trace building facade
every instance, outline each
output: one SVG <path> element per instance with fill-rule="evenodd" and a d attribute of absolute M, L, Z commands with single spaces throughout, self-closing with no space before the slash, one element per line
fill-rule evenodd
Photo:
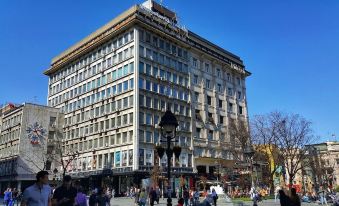
<path fill-rule="evenodd" d="M 167 108 L 176 115 L 179 122 L 177 144 L 183 148 L 179 160 L 173 159 L 173 173 L 178 176 L 183 175 L 192 176 L 198 173 L 213 173 L 217 162 L 223 166 L 229 165 L 233 160 L 230 147 L 232 140 L 227 131 L 228 119 L 240 119 L 247 122 L 247 111 L 245 78 L 251 74 L 244 69 L 243 63 L 240 58 L 186 29 L 177 23 L 176 14 L 153 1 L 148 1 L 140 5 L 135 5 L 52 60 L 51 66 L 43 73 L 49 77 L 48 105 L 60 109 L 65 115 L 63 150 L 78 150 L 81 155 L 68 167 L 67 172 L 78 178 L 87 178 L 95 184 L 100 182 L 106 175 L 113 176 L 113 185 L 120 185 L 117 191 L 123 192 L 133 183 L 138 182 L 148 174 L 154 164 L 160 164 L 165 171 L 166 155 L 159 161 L 154 149 L 155 144 L 160 144 L 160 136 L 157 124 Z"/>
<path fill-rule="evenodd" d="M 52 169 L 56 167 L 55 163 L 51 158 L 47 158 L 49 154 L 48 148 L 54 141 L 58 127 L 63 119 L 63 115 L 59 113 L 59 109 L 29 103 L 25 103 L 21 105 L 15 105 L 11 104 L 2 108 L 1 121 L 0 146 L 0 191 L 2 191 L 8 187 L 22 189 L 26 187 L 34 181 L 36 173 L 41 170 L 47 170 L 52 174 Z"/>
<path fill-rule="evenodd" d="M 301 173 L 299 178 L 305 182 L 305 186 L 309 189 L 313 188 L 317 189 L 321 186 L 333 188 L 337 187 L 339 184 L 339 142 L 335 141 L 329 141 L 325 142 L 306 146 L 308 149 L 307 161 L 311 163 L 309 167 L 305 168 L 305 172 Z"/>

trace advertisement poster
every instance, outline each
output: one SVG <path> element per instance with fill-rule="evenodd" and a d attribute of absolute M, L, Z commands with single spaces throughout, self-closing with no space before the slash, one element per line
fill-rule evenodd
<path fill-rule="evenodd" d="M 125 150 L 123 151 L 122 152 L 122 166 L 127 166 L 127 151 Z"/>
<path fill-rule="evenodd" d="M 145 166 L 144 161 L 144 149 L 139 149 L 139 165 L 143 166 L 144 164 Z"/>
<path fill-rule="evenodd" d="M 133 150 L 131 149 L 130 148 L 128 156 L 129 164 L 127 165 L 132 166 L 133 164 Z"/>
<path fill-rule="evenodd" d="M 153 151 L 151 150 L 146 150 L 146 165 L 152 165 L 152 161 L 153 157 L 152 159 L 153 154 L 152 156 Z"/>
<path fill-rule="evenodd" d="M 119 151 L 115 153 L 115 165 L 116 167 L 120 167 L 120 151 Z"/>

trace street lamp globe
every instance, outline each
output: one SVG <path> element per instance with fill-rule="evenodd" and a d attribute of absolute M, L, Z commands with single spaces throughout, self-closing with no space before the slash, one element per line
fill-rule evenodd
<path fill-rule="evenodd" d="M 248 144 L 244 150 L 244 155 L 248 156 L 246 157 L 252 158 L 254 156 L 255 152 L 252 146 L 249 145 Z"/>
<path fill-rule="evenodd" d="M 167 110 L 164 115 L 161 119 L 160 123 L 159 124 L 161 132 L 164 137 L 174 137 L 176 134 L 176 129 L 178 125 L 178 122 L 174 114 L 169 110 Z"/>

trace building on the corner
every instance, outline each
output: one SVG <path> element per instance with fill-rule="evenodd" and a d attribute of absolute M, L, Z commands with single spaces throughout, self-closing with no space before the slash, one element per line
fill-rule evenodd
<path fill-rule="evenodd" d="M 308 151 L 306 161 L 312 164 L 308 164 L 309 166 L 305 168 L 303 172 L 299 176 L 300 182 L 304 182 L 306 189 L 310 190 L 311 189 L 319 189 L 319 186 L 334 188 L 339 185 L 339 141 L 327 141 L 325 142 L 309 145 L 307 145 Z"/>
<path fill-rule="evenodd" d="M 58 125 L 61 125 L 64 118 L 58 109 L 50 107 L 28 103 L 25 103 L 21 105 L 8 104 L 1 109 L 0 152 L 0 191 L 4 190 L 8 187 L 22 189 L 26 188 L 36 180 L 36 173 L 41 170 L 46 170 L 50 172 L 52 179 L 53 177 L 53 169 L 57 166 L 55 162 L 56 158 L 47 158 L 48 155 L 52 155 L 51 152 L 54 149 L 47 149 L 54 144 L 54 140 L 56 137 L 56 132 L 60 129 Z"/>
<path fill-rule="evenodd" d="M 178 118 L 178 143 L 183 149 L 179 160 L 173 160 L 173 174 L 177 177 L 182 175 L 192 177 L 197 174 L 214 174 L 216 166 L 227 167 L 233 160 L 230 144 L 232 140 L 227 131 L 229 119 L 240 119 L 247 122 L 247 111 L 245 78 L 250 75 L 240 58 L 179 25 L 175 13 L 153 1 L 148 1 L 140 5 L 135 5 L 53 59 L 49 68 L 43 73 L 49 77 L 48 105 L 59 109 L 65 114 L 64 135 L 64 151 L 77 149 L 81 155 L 68 167 L 67 172 L 90 186 L 104 183 L 105 176 L 113 176 L 113 184 L 117 192 L 123 192 L 134 183 L 140 183 L 141 179 L 147 177 L 157 159 L 153 146 L 161 141 L 157 125 L 166 109 L 170 108 Z M 166 155 L 159 163 L 165 171 Z M 179 183 L 176 178 L 175 187 Z"/>

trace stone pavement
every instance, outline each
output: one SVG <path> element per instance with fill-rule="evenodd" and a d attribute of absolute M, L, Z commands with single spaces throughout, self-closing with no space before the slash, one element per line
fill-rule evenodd
<path fill-rule="evenodd" d="M 111 206 L 134 206 L 134 199 L 123 197 L 121 198 L 117 198 L 111 199 Z M 258 206 L 280 206 L 280 204 L 279 202 L 275 203 L 274 200 L 265 200 L 263 201 L 258 203 Z M 228 203 L 219 198 L 218 202 L 218 206 L 238 206 L 238 204 Z M 166 206 L 166 199 L 163 200 L 161 197 L 159 204 L 155 204 L 155 206 L 159 205 L 160 206 Z M 302 203 L 302 206 L 314 206 L 319 205 L 316 203 Z M 254 204 L 251 202 L 244 202 L 243 206 L 251 206 Z M 173 206 L 176 206 L 177 204 L 177 199 L 172 199 Z M 149 205 L 149 204 L 150 203 L 146 204 Z"/>
<path fill-rule="evenodd" d="M 109 206 L 134 206 L 134 199 L 123 197 L 119 197 L 121 198 L 112 198 L 111 201 L 111 205 Z M 219 198 L 218 202 L 218 206 L 251 206 L 253 205 L 252 202 L 245 202 L 243 203 L 245 204 L 241 205 L 230 203 L 226 203 L 226 201 L 220 198 Z M 274 200 L 264 200 L 263 202 L 259 202 L 258 205 L 259 206 L 280 206 L 279 202 L 275 203 Z M 166 206 L 166 204 L 167 202 L 165 198 L 164 201 L 161 197 L 159 204 L 155 204 L 155 206 Z M 302 203 L 302 206 L 317 206 L 320 204 L 312 203 Z M 176 206 L 177 204 L 177 199 L 173 198 L 175 199 L 172 199 L 173 206 Z M 0 206 L 2 206 L 4 205 L 2 199 L 0 199 Z M 149 206 L 149 203 L 146 205 Z"/>

